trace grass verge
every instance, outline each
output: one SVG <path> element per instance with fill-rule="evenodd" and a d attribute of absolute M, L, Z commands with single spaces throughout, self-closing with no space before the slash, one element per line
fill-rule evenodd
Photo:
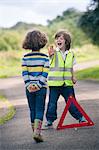
<path fill-rule="evenodd" d="M 75 73 L 77 78 L 77 79 L 82 80 L 94 80 L 99 81 L 99 66 L 95 66 L 97 67 L 93 67 L 86 69 L 78 71 Z"/>
<path fill-rule="evenodd" d="M 99 60 L 99 47 L 98 46 L 90 45 L 92 44 L 88 45 L 85 45 L 82 47 L 77 48 L 73 50 L 75 54 L 77 61 L 77 63 L 85 62 L 88 61 Z"/>
<path fill-rule="evenodd" d="M 3 114 L 0 116 L 0 125 L 2 125 L 8 121 L 8 120 L 12 119 L 16 112 L 15 108 L 13 106 L 4 96 L 0 96 L 0 109 L 2 110 L 0 110 L 2 114 L 3 107 L 6 107 L 7 111 Z"/>

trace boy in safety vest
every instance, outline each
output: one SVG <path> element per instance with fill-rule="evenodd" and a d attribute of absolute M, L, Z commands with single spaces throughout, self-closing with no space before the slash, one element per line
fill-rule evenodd
<path fill-rule="evenodd" d="M 70 50 L 71 42 L 71 38 L 69 34 L 66 31 L 62 30 L 58 32 L 57 32 L 55 36 L 55 41 L 56 49 L 55 51 L 53 47 L 50 47 L 48 51 L 50 58 L 50 70 L 48 76 L 49 94 L 49 100 L 46 115 L 47 123 L 46 121 L 45 127 L 48 128 L 52 127 L 53 123 L 57 118 L 57 102 L 60 95 L 62 95 L 64 98 L 67 103 L 67 101 L 70 95 L 73 95 L 75 98 L 75 95 L 73 85 L 74 84 L 76 83 L 76 80 L 74 76 L 73 65 L 75 64 L 75 60 L 73 52 Z M 85 119 L 75 106 L 76 105 L 72 104 L 71 105 L 69 109 L 70 114 L 76 119 L 80 121 L 78 122 L 84 122 L 85 120 Z"/>

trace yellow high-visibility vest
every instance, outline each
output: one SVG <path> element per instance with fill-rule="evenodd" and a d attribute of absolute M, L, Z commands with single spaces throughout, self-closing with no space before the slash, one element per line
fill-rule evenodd
<path fill-rule="evenodd" d="M 65 59 L 65 62 L 63 59 L 60 51 L 56 51 L 53 57 L 50 62 L 50 67 L 48 75 L 48 85 L 51 86 L 61 86 L 65 83 L 66 86 L 71 86 L 73 85 L 72 78 L 73 61 L 73 56 L 74 58 L 73 52 L 69 50 L 69 51 Z"/>

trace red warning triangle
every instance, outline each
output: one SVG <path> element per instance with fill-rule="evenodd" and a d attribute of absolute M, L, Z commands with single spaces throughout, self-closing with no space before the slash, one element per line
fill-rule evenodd
<path fill-rule="evenodd" d="M 92 121 L 83 109 L 78 103 L 74 97 L 72 96 L 70 96 L 67 102 L 66 107 L 65 107 L 61 117 L 57 126 L 57 130 L 68 128 L 82 127 L 87 126 L 93 126 L 94 124 Z M 72 124 L 64 125 L 63 124 L 65 118 L 69 108 L 72 102 L 74 103 L 74 104 L 78 109 L 79 110 L 86 120 L 86 122 Z"/>

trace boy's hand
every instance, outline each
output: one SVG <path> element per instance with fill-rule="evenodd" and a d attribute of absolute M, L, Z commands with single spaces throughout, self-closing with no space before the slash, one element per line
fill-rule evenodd
<path fill-rule="evenodd" d="M 48 53 L 50 57 L 51 56 L 54 55 L 55 51 L 53 47 L 54 46 L 50 46 L 48 49 Z"/>
<path fill-rule="evenodd" d="M 72 80 L 73 84 L 76 84 L 77 80 L 73 75 Z"/>
<path fill-rule="evenodd" d="M 31 84 L 26 88 L 30 91 L 28 92 L 35 92 L 40 89 L 39 88 L 39 87 Z"/>

